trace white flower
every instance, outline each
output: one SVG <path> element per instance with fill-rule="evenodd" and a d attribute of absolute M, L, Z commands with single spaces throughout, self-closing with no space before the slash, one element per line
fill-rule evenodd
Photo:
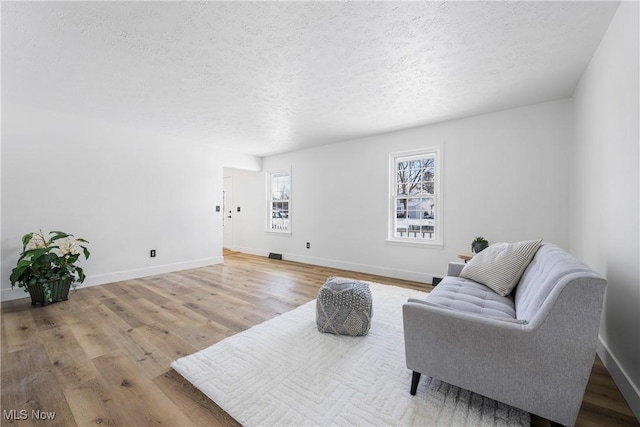
<path fill-rule="evenodd" d="M 45 246 L 45 242 L 42 236 L 38 234 L 34 234 L 26 246 L 26 250 L 32 250 L 42 248 L 46 247 Z"/>
<path fill-rule="evenodd" d="M 61 239 L 57 242 L 59 247 L 59 254 L 62 256 L 76 255 L 80 253 L 78 249 L 76 240 L 71 238 L 65 238 Z"/>

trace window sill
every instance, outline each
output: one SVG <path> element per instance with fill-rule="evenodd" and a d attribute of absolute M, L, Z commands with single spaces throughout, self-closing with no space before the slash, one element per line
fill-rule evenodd
<path fill-rule="evenodd" d="M 276 235 L 288 237 L 292 236 L 292 235 L 291 231 L 278 231 L 268 230 L 264 230 L 264 233 L 270 235 Z"/>
<path fill-rule="evenodd" d="M 437 249 L 444 249 L 444 243 L 440 241 L 435 242 L 427 241 L 415 241 L 407 239 L 408 240 L 392 239 L 386 239 L 385 242 L 387 244 L 399 246 L 412 247 L 430 248 Z"/>

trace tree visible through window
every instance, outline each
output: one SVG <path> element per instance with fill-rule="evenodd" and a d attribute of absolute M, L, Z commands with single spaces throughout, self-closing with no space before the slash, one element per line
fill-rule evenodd
<path fill-rule="evenodd" d="M 392 155 L 393 165 L 392 201 L 394 213 L 392 221 L 392 230 L 390 234 L 393 240 L 432 241 L 439 241 L 438 216 L 438 153 L 436 149 L 417 152 L 406 155 Z"/>
<path fill-rule="evenodd" d="M 268 227 L 269 231 L 284 232 L 290 232 L 290 199 L 291 177 L 290 172 L 286 171 L 268 172 Z"/>

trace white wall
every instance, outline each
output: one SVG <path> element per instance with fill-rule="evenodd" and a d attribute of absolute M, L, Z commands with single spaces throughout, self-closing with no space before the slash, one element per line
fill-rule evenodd
<path fill-rule="evenodd" d="M 9 275 L 21 250 L 21 236 L 30 231 L 62 230 L 90 240 L 91 257 L 83 266 L 88 277 L 85 285 L 104 283 L 222 262 L 221 213 L 215 213 L 215 206 L 222 204 L 222 161 L 211 145 L 189 144 L 81 118 L 29 108 L 2 104 L 2 259 L 1 286 L 3 300 L 27 296 L 20 288 L 10 289 Z M 150 258 L 149 249 L 157 249 L 157 257 Z"/>
<path fill-rule="evenodd" d="M 448 262 L 457 260 L 457 252 L 470 250 L 470 242 L 480 234 L 491 242 L 543 238 L 568 249 L 569 147 L 572 136 L 572 112 L 570 100 L 563 100 L 381 135 L 264 158 L 262 172 L 226 171 L 233 174 L 234 204 L 243 209 L 234 216 L 234 249 L 264 255 L 273 252 L 283 253 L 286 259 L 430 282 L 433 275 L 443 276 Z M 444 163 L 444 248 L 427 248 L 400 246 L 386 242 L 388 217 L 388 175 L 389 153 L 433 146 L 442 146 Z M 265 171 L 288 167 L 292 169 L 292 236 L 265 234 Z M 305 249 L 306 242 L 311 242 L 311 249 Z"/>
<path fill-rule="evenodd" d="M 636 414 L 640 419 L 640 220 L 639 199 L 640 195 L 639 152 L 640 139 L 639 124 L 639 6 L 637 2 L 622 2 L 608 29 L 581 80 L 574 95 L 576 136 L 573 150 L 571 215 L 571 251 L 605 276 L 608 282 L 602 326 L 600 355 Z"/>

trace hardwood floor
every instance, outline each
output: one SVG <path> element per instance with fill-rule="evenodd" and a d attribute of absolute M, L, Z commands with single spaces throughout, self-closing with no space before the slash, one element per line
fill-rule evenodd
<path fill-rule="evenodd" d="M 428 285 L 235 253 L 225 252 L 225 263 L 215 266 L 86 288 L 71 293 L 68 301 L 43 307 L 31 307 L 29 298 L 1 303 L 1 425 L 78 426 L 98 425 L 103 426 L 187 426 L 238 425 L 236 421 L 169 367 L 173 360 L 205 348 L 220 340 L 292 309 L 315 298 L 319 288 L 329 275 L 341 275 L 428 291 Z M 601 362 L 596 359 L 578 421 L 578 426 L 640 426 Z M 47 421 L 33 418 L 32 410 L 39 410 L 44 418 L 55 411 L 55 419 Z M 548 421 L 533 417 L 532 426 L 548 426 Z"/>

